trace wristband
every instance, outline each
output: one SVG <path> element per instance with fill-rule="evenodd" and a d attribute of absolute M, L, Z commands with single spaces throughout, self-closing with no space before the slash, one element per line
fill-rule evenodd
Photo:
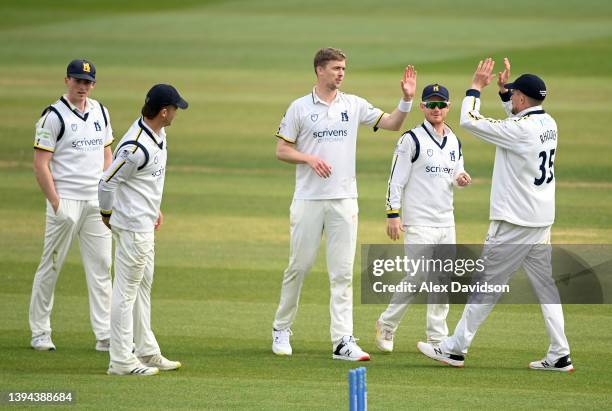
<path fill-rule="evenodd" d="M 410 101 L 406 101 L 402 99 L 400 99 L 400 101 L 397 108 L 398 108 L 398 110 L 404 113 L 407 113 L 411 111 L 412 104 L 412 100 Z"/>
<path fill-rule="evenodd" d="M 387 210 L 387 218 L 396 218 L 400 217 L 399 210 Z"/>
<path fill-rule="evenodd" d="M 110 217 L 112 214 L 112 210 L 102 210 L 101 208 L 100 213 L 103 217 Z"/>
<path fill-rule="evenodd" d="M 511 98 L 512 94 L 510 90 L 506 91 L 508 92 L 503 93 L 499 92 L 499 95 L 501 99 L 503 102 L 507 102 L 511 100 Z"/>
<path fill-rule="evenodd" d="M 473 89 L 468 89 L 466 92 L 466 96 L 477 97 L 475 98 L 480 98 L 481 93 L 479 90 Z"/>

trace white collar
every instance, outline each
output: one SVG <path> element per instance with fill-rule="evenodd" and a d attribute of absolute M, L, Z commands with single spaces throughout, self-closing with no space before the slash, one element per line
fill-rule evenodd
<path fill-rule="evenodd" d="M 155 133 L 149 126 L 145 121 L 143 117 L 141 116 L 139 120 L 139 126 L 145 129 L 145 132 L 151 136 L 157 145 L 162 145 L 165 137 L 165 129 L 162 127 L 160 130 L 159 134 Z"/>
<path fill-rule="evenodd" d="M 67 94 L 64 94 L 62 97 L 69 106 L 69 108 L 73 111 L 77 110 L 76 111 L 84 115 L 90 111 L 91 105 L 89 99 L 90 98 L 86 98 L 85 103 L 85 109 L 86 110 L 82 111 L 73 104 L 71 102 L 68 98 Z"/>
<path fill-rule="evenodd" d="M 516 114 L 515 117 L 521 117 L 533 111 L 543 110 L 542 106 L 540 105 L 535 106 L 529 107 Z"/>
<path fill-rule="evenodd" d="M 439 135 L 436 131 L 433 126 L 428 120 L 424 119 L 423 123 L 428 130 L 432 133 L 432 135 L 440 139 L 441 139 L 450 134 L 451 131 L 449 127 L 444 123 L 443 135 Z"/>
<path fill-rule="evenodd" d="M 326 106 L 330 106 L 337 102 L 340 98 L 341 94 L 344 94 L 339 90 L 338 89 L 335 97 L 333 101 L 329 104 L 320 98 L 316 92 L 316 86 L 314 86 L 312 90 L 312 99 L 314 104 L 320 103 L 326 105 Z"/>

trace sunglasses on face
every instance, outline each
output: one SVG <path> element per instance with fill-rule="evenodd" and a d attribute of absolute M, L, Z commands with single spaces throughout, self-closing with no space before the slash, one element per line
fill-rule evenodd
<path fill-rule="evenodd" d="M 425 107 L 428 109 L 434 109 L 436 108 L 443 109 L 448 107 L 448 102 L 442 101 L 427 101 L 429 102 L 424 102 Z"/>

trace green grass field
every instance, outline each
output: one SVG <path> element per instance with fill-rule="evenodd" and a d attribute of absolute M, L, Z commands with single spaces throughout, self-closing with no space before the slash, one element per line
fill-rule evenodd
<path fill-rule="evenodd" d="M 0 174 L 0 390 L 70 390 L 76 393 L 77 409 L 270 409 L 337 410 L 347 408 L 347 370 L 355 365 L 331 360 L 328 309 L 329 289 L 323 252 L 306 282 L 294 331 L 294 357 L 277 359 L 270 351 L 270 332 L 288 252 L 288 209 L 293 191 L 294 167 L 275 160 L 273 135 L 290 101 L 309 92 L 314 82 L 311 59 L 318 48 L 330 45 L 344 49 L 350 58 L 343 90 L 363 96 L 382 109 L 392 110 L 400 97 L 399 79 L 406 63 L 417 66 L 419 89 L 432 81 L 448 85 L 455 105 L 448 121 L 462 139 L 467 166 L 476 184 L 455 195 L 458 242 L 482 243 L 488 223 L 488 202 L 494 149 L 458 129 L 458 107 L 479 58 L 510 56 L 514 75 L 533 71 L 546 79 L 550 91 L 544 107 L 558 120 L 560 137 L 555 166 L 557 181 L 557 218 L 553 231 L 554 243 L 612 243 L 612 144 L 608 128 L 612 87 L 612 3 L 601 1 L 439 1 L 415 5 L 405 1 L 302 2 L 294 0 L 180 2 L 178 6 L 159 1 L 62 2 L 27 1 L 0 3 L 0 112 Z M 41 110 L 64 92 L 63 78 L 68 60 L 83 56 L 96 63 L 98 83 L 93 96 L 109 107 L 117 141 L 138 114 L 147 89 L 157 82 L 173 83 L 191 104 L 168 130 L 170 149 L 163 208 L 166 223 L 158 233 L 152 322 L 164 354 L 184 362 L 181 371 L 150 378 L 115 378 L 105 375 L 109 356 L 93 351 L 94 341 L 89 324 L 85 282 L 77 247 L 72 250 L 58 282 L 53 320 L 54 353 L 33 352 L 29 347 L 28 307 L 32 280 L 42 249 L 45 202 L 31 171 L 33 127 Z M 612 311 L 609 305 L 565 306 L 566 329 L 577 371 L 571 375 L 528 372 L 527 363 L 544 355 L 548 342 L 538 305 L 498 305 L 477 336 L 463 370 L 443 368 L 418 354 L 414 344 L 424 336 L 425 307 L 412 307 L 398 332 L 394 354 L 377 356 L 373 341 L 374 323 L 384 306 L 361 305 L 355 286 L 355 333 L 362 347 L 374 355 L 368 366 L 369 409 L 611 409 Z M 384 196 L 392 152 L 399 133 L 361 129 L 358 152 L 360 243 L 390 243 L 384 233 Z M 483 112 L 494 117 L 504 115 L 493 87 L 483 93 Z M 453 305 L 448 323 L 454 327 L 463 307 Z M 407 129 L 422 120 L 416 109 L 403 126 Z M 355 266 L 355 284 L 359 284 L 359 255 Z"/>

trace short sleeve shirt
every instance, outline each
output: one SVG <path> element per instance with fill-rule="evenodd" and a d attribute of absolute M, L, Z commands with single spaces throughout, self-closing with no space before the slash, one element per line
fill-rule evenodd
<path fill-rule="evenodd" d="M 49 165 L 59 197 L 77 200 L 97 200 L 97 184 L 102 174 L 104 163 L 104 148 L 113 143 L 113 134 L 108 111 L 94 99 L 87 99 L 86 112 L 80 112 L 64 96 L 51 106 L 55 110 L 47 109 L 36 124 L 33 148 L 54 153 Z"/>
<path fill-rule="evenodd" d="M 330 105 L 321 100 L 313 89 L 311 93 L 292 102 L 282 120 L 276 136 L 295 145 L 298 151 L 319 157 L 332 167 L 331 177 L 325 178 L 319 177 L 308 164 L 296 164 L 296 184 L 294 198 L 311 200 L 353 198 L 357 198 L 356 171 L 356 143 L 359 124 L 376 127 L 384 113 L 364 99 L 357 96 L 338 92 L 334 101 Z"/>

